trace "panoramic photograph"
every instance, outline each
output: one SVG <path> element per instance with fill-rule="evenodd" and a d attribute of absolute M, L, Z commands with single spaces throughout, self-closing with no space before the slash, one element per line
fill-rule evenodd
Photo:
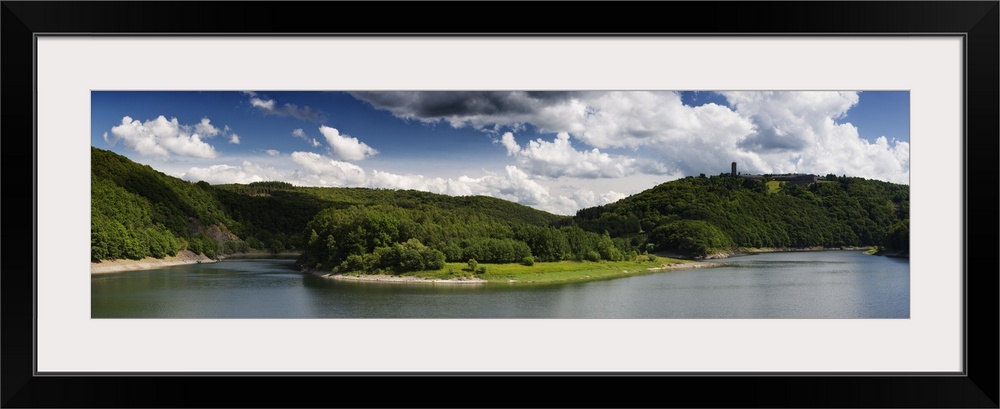
<path fill-rule="evenodd" d="M 702 91 L 698 90 L 350 91 L 247 90 L 243 91 L 91 91 L 91 314 L 92 318 L 583 319 L 910 319 L 909 211 L 910 99 L 909 91 Z"/>

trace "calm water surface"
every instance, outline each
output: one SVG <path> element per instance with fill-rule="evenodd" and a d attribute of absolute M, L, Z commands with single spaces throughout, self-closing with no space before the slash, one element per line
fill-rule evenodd
<path fill-rule="evenodd" d="M 683 270 L 586 283 L 545 285 L 503 284 L 471 285 L 341 282 L 301 274 L 292 266 L 293 260 L 251 259 L 170 267 L 154 270 L 96 275 L 92 277 L 92 318 L 102 318 L 701 318 L 909 318 L 909 260 L 866 255 L 856 251 L 824 251 L 758 254 L 721 260 L 727 267 Z"/>

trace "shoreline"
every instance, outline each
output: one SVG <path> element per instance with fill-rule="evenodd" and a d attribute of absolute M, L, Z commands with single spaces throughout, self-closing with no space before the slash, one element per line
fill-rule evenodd
<path fill-rule="evenodd" d="M 165 267 L 190 264 L 211 263 L 220 261 L 196 254 L 190 251 L 185 250 L 178 252 L 176 256 L 170 256 L 160 259 L 149 257 L 139 260 L 130 260 L 126 259 L 112 260 L 105 260 L 98 262 L 92 262 L 90 267 L 91 275 L 153 269 Z"/>
<path fill-rule="evenodd" d="M 301 254 L 292 252 L 276 253 L 238 253 L 221 256 L 214 259 L 202 255 L 198 255 L 188 250 L 180 251 L 176 256 L 170 256 L 160 259 L 149 257 L 139 260 L 120 259 L 116 260 L 103 260 L 99 262 L 92 262 L 90 267 L 91 275 L 147 270 L 173 266 L 192 264 L 215 263 L 227 259 L 265 259 L 269 258 L 286 259 L 296 258 Z"/>
<path fill-rule="evenodd" d="M 256 252 L 254 253 L 236 253 L 219 256 L 219 260 L 230 259 L 296 259 L 303 253 L 297 252 L 282 252 L 278 253 L 260 252 Z"/>
<path fill-rule="evenodd" d="M 518 280 L 494 281 L 479 278 L 447 279 L 428 279 L 411 276 L 400 276 L 384 274 L 360 275 L 356 276 L 333 273 L 327 273 L 314 270 L 305 270 L 303 273 L 326 279 L 360 282 L 395 283 L 465 284 L 478 284 L 497 283 L 508 284 L 522 282 Z M 586 281 L 594 281 L 618 278 L 635 275 L 649 274 L 676 270 L 719 267 L 726 263 L 701 261 L 690 261 L 679 263 L 670 263 L 655 267 L 629 271 L 621 271 L 624 275 L 612 277 L 596 277 Z M 535 283 L 532 281 L 524 281 L 524 283 Z"/>
<path fill-rule="evenodd" d="M 325 273 L 313 270 L 307 270 L 304 272 L 321 278 L 344 281 L 366 282 L 403 283 L 429 283 L 434 284 L 438 283 L 449 284 L 484 284 L 490 281 L 477 278 L 467 279 L 451 279 L 447 280 L 439 279 L 426 279 L 413 276 L 400 276 L 384 274 L 378 274 L 351 276 L 333 273 Z"/>
<path fill-rule="evenodd" d="M 668 264 L 660 267 L 651 267 L 647 269 L 652 272 L 667 271 L 687 269 L 719 267 L 725 265 L 724 263 L 716 262 L 694 261 L 693 262 Z"/>
<path fill-rule="evenodd" d="M 721 252 L 709 255 L 697 260 L 723 259 L 728 258 L 733 256 L 785 252 L 801 252 L 824 251 L 866 251 L 876 248 L 871 246 L 845 247 L 820 247 L 791 248 L 738 248 L 734 250 Z"/>

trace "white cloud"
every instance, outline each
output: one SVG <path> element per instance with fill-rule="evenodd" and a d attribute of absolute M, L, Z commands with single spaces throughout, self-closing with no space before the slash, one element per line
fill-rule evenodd
<path fill-rule="evenodd" d="M 509 156 L 513 156 L 517 155 L 520 151 L 520 147 L 517 143 L 512 133 L 511 132 L 507 132 L 502 135 L 502 137 L 500 141 L 506 149 Z"/>
<path fill-rule="evenodd" d="M 614 156 L 601 152 L 596 147 L 589 151 L 578 151 L 573 148 L 569 134 L 565 132 L 560 132 L 553 141 L 549 142 L 540 138 L 529 142 L 522 150 L 516 142 L 511 132 L 502 135 L 501 143 L 505 146 L 509 156 L 515 157 L 519 164 L 532 174 L 555 178 L 565 176 L 587 178 L 615 178 L 628 176 L 637 172 L 638 160 L 624 156 Z M 657 168 L 651 165 L 641 169 L 648 172 L 655 172 Z"/>
<path fill-rule="evenodd" d="M 269 149 L 265 151 L 268 155 L 272 156 L 276 156 L 280 154 L 280 151 L 272 149 Z"/>
<path fill-rule="evenodd" d="M 908 143 L 887 138 L 886 144 L 865 141 L 851 124 L 838 123 L 859 100 L 858 92 L 721 92 L 733 108 L 712 103 L 694 107 L 683 104 L 680 93 L 652 91 L 590 92 L 463 92 L 372 92 L 351 94 L 399 117 L 431 122 L 443 121 L 455 127 L 467 126 L 493 132 L 529 124 L 546 133 L 568 133 L 571 138 L 531 142 L 522 149 L 509 134 L 497 140 L 525 171 L 542 175 L 586 175 L 590 177 L 615 177 L 632 172 L 662 174 L 716 174 L 728 171 L 730 162 L 737 161 L 741 171 L 756 173 L 820 173 L 835 169 L 837 173 L 905 183 L 908 178 L 908 160 L 899 156 L 908 151 Z M 647 159 L 639 160 L 639 156 L 619 157 L 610 154 L 607 149 L 630 149 Z M 570 149 L 569 141 L 602 150 Z M 606 159 L 612 159 L 622 169 L 608 168 Z"/>
<path fill-rule="evenodd" d="M 205 167 L 192 167 L 180 177 L 192 181 L 204 181 L 211 184 L 224 184 L 237 183 L 244 184 L 263 181 L 285 180 L 289 176 L 287 172 L 283 172 L 272 167 L 266 167 L 247 161 L 243 161 L 241 166 L 234 166 L 222 164 Z"/>
<path fill-rule="evenodd" d="M 293 152 L 291 155 L 292 161 L 301 167 L 300 180 L 306 180 L 308 184 L 319 186 L 364 186 L 367 180 L 364 170 L 359 166 L 345 162 L 338 161 L 310 152 Z"/>
<path fill-rule="evenodd" d="M 550 190 L 531 178 L 531 176 L 512 165 L 507 165 L 502 173 L 489 173 L 479 177 L 461 176 L 456 179 L 451 178 L 429 177 L 411 174 L 403 175 L 374 170 L 366 185 L 375 188 L 402 189 L 411 189 L 455 196 L 482 195 L 494 197 L 526 205 L 558 214 L 572 214 L 579 209 L 577 202 L 563 196 L 549 194 Z"/>
<path fill-rule="evenodd" d="M 331 148 L 330 151 L 336 158 L 344 160 L 362 160 L 370 156 L 377 154 L 377 150 L 360 141 L 356 138 L 345 135 L 341 135 L 337 129 L 325 126 L 321 126 L 319 129 L 322 134 Z"/>
<path fill-rule="evenodd" d="M 572 198 L 573 202 L 580 208 L 585 208 L 603 205 L 615 202 L 626 197 L 626 194 L 614 191 L 610 191 L 598 194 L 591 190 L 585 189 L 578 189 L 573 193 Z"/>
<path fill-rule="evenodd" d="M 105 138 L 112 146 L 120 141 L 128 148 L 142 155 L 154 157 L 165 160 L 170 158 L 172 154 L 204 158 L 214 158 L 218 155 L 212 146 L 202 141 L 200 135 L 196 133 L 192 134 L 186 131 L 189 127 L 180 125 L 176 118 L 168 120 L 162 115 L 155 119 L 142 122 L 127 116 L 123 117 L 121 124 L 112 128 L 111 133 L 113 137 Z"/>
<path fill-rule="evenodd" d="M 537 182 L 531 179 L 529 175 L 519 169 L 515 166 L 505 166 L 507 178 L 494 178 L 486 181 L 488 186 L 498 189 L 501 194 L 511 195 L 517 198 L 517 202 L 528 205 L 539 205 L 545 202 L 548 195 L 548 190 Z"/>
<path fill-rule="evenodd" d="M 252 106 L 257 108 L 265 114 L 283 116 L 291 116 L 301 120 L 316 121 L 320 121 L 324 120 L 323 114 L 307 106 L 301 108 L 294 104 L 288 103 L 280 105 L 273 99 L 265 99 L 258 97 L 256 93 L 251 93 L 243 92 L 250 96 L 249 102 Z"/>
<path fill-rule="evenodd" d="M 368 187 L 379 188 L 413 190 L 417 190 L 449 195 L 456 196 L 464 196 L 481 194 L 485 194 L 487 190 L 477 186 L 461 181 L 450 178 L 446 179 L 438 177 L 434 178 L 411 174 L 405 175 L 396 174 L 377 170 L 372 170 L 372 176 L 368 182 Z"/>
<path fill-rule="evenodd" d="M 271 99 L 267 100 L 263 100 L 259 98 L 254 97 L 250 99 L 251 105 L 255 107 L 259 108 L 265 111 L 272 112 L 274 111 L 275 104 L 275 100 Z"/>
<path fill-rule="evenodd" d="M 171 172 L 184 179 L 192 181 L 205 181 L 212 184 L 245 183 L 264 181 L 283 181 L 299 186 L 342 187 L 360 187 L 394 189 L 410 189 L 454 196 L 484 195 L 510 201 L 558 214 L 571 215 L 581 208 L 608 203 L 625 196 L 612 190 L 600 193 L 585 189 L 576 189 L 571 194 L 557 193 L 514 165 L 505 166 L 501 172 L 488 172 L 476 177 L 464 175 L 456 178 L 434 177 L 416 174 L 400 174 L 376 169 L 368 171 L 357 165 L 310 152 L 294 152 L 290 155 L 269 157 L 226 164 L 217 164 L 191 167 L 184 171 Z"/>
<path fill-rule="evenodd" d="M 355 93 L 355 97 L 361 98 L 400 117 L 434 121 L 443 120 L 456 127 L 469 126 L 479 129 L 498 129 L 496 125 L 515 126 L 529 122 L 542 132 L 567 133 L 575 140 L 598 149 L 622 148 L 647 151 L 652 162 L 630 163 L 637 170 L 659 173 L 681 171 L 688 174 L 706 172 L 728 163 L 733 159 L 731 152 L 738 141 L 753 129 L 751 121 L 724 107 L 713 104 L 691 107 L 683 104 L 678 92 L 622 91 L 618 92 L 568 92 L 406 93 Z M 563 161 L 570 157 L 586 159 L 592 170 L 583 167 L 567 170 L 568 174 L 581 173 L 604 177 L 614 176 L 618 170 L 602 168 L 599 164 L 606 159 L 606 152 L 580 151 L 574 154 L 566 149 L 566 145 L 557 140 L 549 144 L 539 144 L 534 153 L 549 152 L 563 154 Z M 500 140 L 511 155 L 518 147 L 511 136 Z M 535 167 L 522 163 L 525 168 L 534 171 Z"/>
<path fill-rule="evenodd" d="M 199 123 L 195 125 L 195 133 L 202 137 L 213 137 L 221 133 L 221 131 L 210 123 L 210 119 L 205 116 Z M 227 131 L 229 126 L 226 126 Z"/>
<path fill-rule="evenodd" d="M 322 144 L 314 138 L 310 138 L 303 129 L 297 128 L 292 131 L 292 135 L 307 142 L 313 147 L 318 147 Z"/>
<path fill-rule="evenodd" d="M 240 139 L 238 135 L 239 134 L 233 133 L 230 136 L 229 144 L 240 144 Z"/>
<path fill-rule="evenodd" d="M 739 148 L 757 155 L 762 163 L 756 167 L 763 172 L 780 173 L 811 173 L 823 175 L 829 173 L 877 179 L 898 183 L 909 183 L 909 142 L 894 140 L 890 141 L 883 136 L 871 142 L 861 138 L 856 127 L 849 123 L 836 123 L 860 100 L 857 92 L 727 92 L 723 94 L 739 114 L 746 116 L 754 122 L 754 131 L 738 144 Z"/>

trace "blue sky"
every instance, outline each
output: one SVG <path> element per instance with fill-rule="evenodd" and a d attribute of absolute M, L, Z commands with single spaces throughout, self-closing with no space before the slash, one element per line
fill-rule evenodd
<path fill-rule="evenodd" d="M 421 190 L 454 195 L 490 195 L 560 214 L 572 214 L 578 209 L 612 202 L 663 182 L 690 175 L 726 173 L 734 160 L 743 173 L 836 173 L 908 184 L 909 174 L 909 92 L 849 92 L 815 91 L 748 92 L 632 91 L 515 92 L 511 91 L 359 92 L 269 91 L 185 91 L 96 91 L 92 93 L 92 146 L 116 152 L 170 175 L 193 181 L 203 180 L 214 184 L 277 180 L 308 186 L 355 186 Z"/>

